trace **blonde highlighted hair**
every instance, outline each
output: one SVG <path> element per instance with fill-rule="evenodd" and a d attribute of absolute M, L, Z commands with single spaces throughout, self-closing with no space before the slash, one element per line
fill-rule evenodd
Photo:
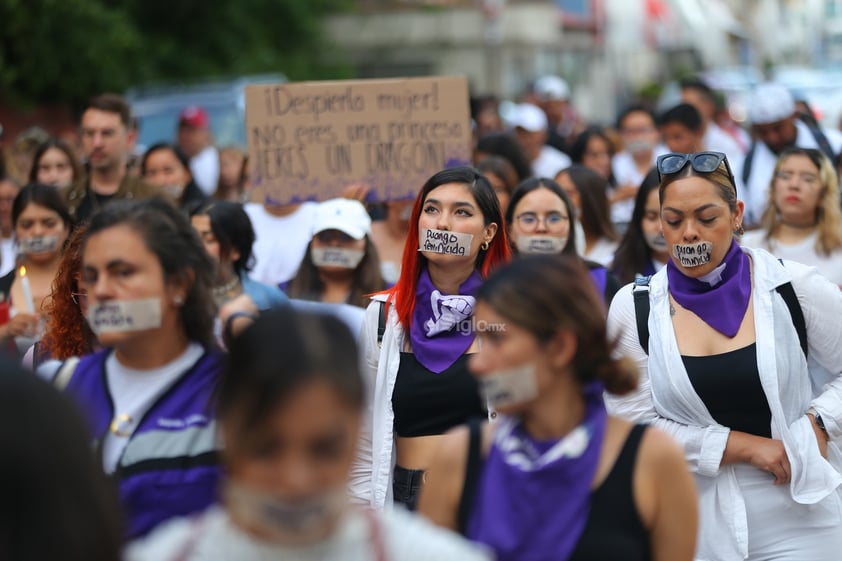
<path fill-rule="evenodd" d="M 782 152 L 776 163 L 768 191 L 767 205 L 761 220 L 761 225 L 765 233 L 765 239 L 771 247 L 782 223 L 781 215 L 775 203 L 775 181 L 780 168 L 789 157 L 801 155 L 808 158 L 818 170 L 822 190 L 816 211 L 817 240 L 815 248 L 817 252 L 826 256 L 837 250 L 842 249 L 842 212 L 836 172 L 831 161 L 821 151 L 814 149 L 792 147 Z"/>

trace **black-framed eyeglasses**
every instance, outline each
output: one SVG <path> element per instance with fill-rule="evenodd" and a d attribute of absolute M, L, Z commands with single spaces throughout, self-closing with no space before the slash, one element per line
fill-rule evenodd
<path fill-rule="evenodd" d="M 683 170 L 689 162 L 693 170 L 699 173 L 711 173 L 717 170 L 724 161 L 731 183 L 736 187 L 736 185 L 733 174 L 726 156 L 723 152 L 705 151 L 690 154 L 678 153 L 669 153 L 658 156 L 656 163 L 657 170 L 659 174 L 659 181 L 665 175 L 670 175 L 675 174 Z"/>

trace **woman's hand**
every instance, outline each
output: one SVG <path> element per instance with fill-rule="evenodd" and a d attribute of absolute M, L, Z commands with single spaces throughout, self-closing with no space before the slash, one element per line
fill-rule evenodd
<path fill-rule="evenodd" d="M 38 334 L 39 326 L 39 318 L 37 315 L 25 313 L 18 313 L 3 327 L 2 338 L 6 339 L 12 337 L 32 337 Z"/>
<path fill-rule="evenodd" d="M 371 190 L 371 187 L 367 184 L 360 182 L 358 183 L 353 183 L 346 186 L 343 190 L 341 197 L 348 199 L 356 200 L 365 204 L 367 197 Z"/>
<path fill-rule="evenodd" d="M 827 451 L 828 447 L 829 436 L 818 424 L 815 417 L 811 412 L 806 415 L 809 419 L 813 430 L 815 434 L 819 449 L 822 456 L 827 459 L 828 455 Z"/>
<path fill-rule="evenodd" d="M 722 464 L 747 463 L 759 469 L 770 473 L 775 477 L 774 484 L 781 485 L 789 483 L 791 476 L 791 467 L 782 441 L 771 439 L 737 431 L 731 431 L 726 446 Z"/>

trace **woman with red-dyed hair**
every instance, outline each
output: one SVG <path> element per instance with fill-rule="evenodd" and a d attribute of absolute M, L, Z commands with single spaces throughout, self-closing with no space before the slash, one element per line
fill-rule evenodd
<path fill-rule="evenodd" d="M 97 340 L 84 317 L 87 310 L 87 300 L 85 292 L 79 286 L 82 262 L 81 245 L 88 225 L 83 225 L 75 230 L 68 242 L 61 260 L 53 283 L 50 297 L 44 311 L 48 318 L 44 336 L 31 350 L 24 359 L 24 364 L 46 377 L 51 377 L 60 365 L 60 361 L 89 354 L 96 350 Z"/>
<path fill-rule="evenodd" d="M 413 509 L 426 470 L 445 432 L 474 418 L 487 416 L 486 405 L 480 398 L 477 384 L 467 369 L 467 357 L 478 350 L 472 318 L 476 291 L 492 269 L 509 261 L 510 256 L 502 214 L 494 191 L 488 180 L 472 167 L 457 167 L 438 172 L 425 183 L 414 204 L 398 282 L 391 289 L 376 295 L 367 309 L 361 340 L 371 395 L 368 425 L 363 428 L 358 456 L 351 473 L 351 494 L 356 500 L 380 511 L 393 501 Z"/>

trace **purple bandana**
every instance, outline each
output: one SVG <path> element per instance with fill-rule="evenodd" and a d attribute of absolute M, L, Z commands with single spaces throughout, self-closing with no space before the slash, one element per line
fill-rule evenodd
<path fill-rule="evenodd" d="M 751 293 L 751 276 L 748 258 L 734 239 L 732 244 L 721 265 L 714 270 L 712 274 L 718 273 L 721 279 L 708 279 L 708 282 L 684 275 L 674 264 L 672 260 L 668 261 L 667 268 L 669 291 L 673 298 L 683 307 L 693 312 L 712 328 L 730 338 L 736 335 L 745 316 Z"/>
<path fill-rule="evenodd" d="M 548 559 L 566 560 L 575 549 L 585 528 L 590 511 L 591 489 L 598 465 L 605 431 L 607 416 L 602 397 L 603 385 L 597 382 L 585 387 L 586 410 L 583 423 L 559 441 L 539 442 L 530 437 L 516 419 L 504 418 L 496 429 L 494 442 L 481 474 L 466 534 L 469 539 L 490 546 L 499 561 L 542 561 Z"/>
<path fill-rule="evenodd" d="M 416 302 L 410 327 L 410 338 L 412 349 L 418 362 L 430 371 L 438 374 L 450 367 L 456 360 L 466 352 L 472 343 L 475 335 L 471 321 L 475 306 L 475 295 L 482 282 L 482 276 L 475 270 L 459 288 L 459 295 L 447 295 L 442 293 L 433 285 L 426 267 L 419 276 L 416 291 Z"/>

